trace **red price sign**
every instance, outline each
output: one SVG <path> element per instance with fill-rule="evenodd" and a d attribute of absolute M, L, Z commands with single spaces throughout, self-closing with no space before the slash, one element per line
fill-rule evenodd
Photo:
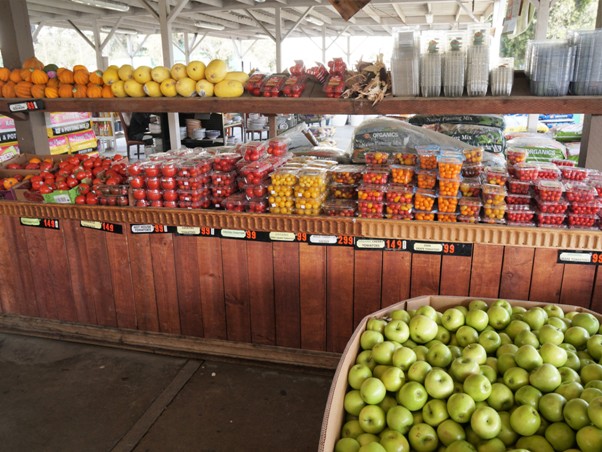
<path fill-rule="evenodd" d="M 212 235 L 211 228 L 209 227 L 201 227 L 200 234 L 203 236 L 210 236 Z"/>
<path fill-rule="evenodd" d="M 352 236 L 338 236 L 337 239 L 337 243 L 338 245 L 349 246 L 353 246 L 354 244 L 354 237 Z"/>
<path fill-rule="evenodd" d="M 297 233 L 296 236 L 296 240 L 299 242 L 307 242 L 308 239 L 307 234 L 308 233 Z"/>
<path fill-rule="evenodd" d="M 444 243 L 443 246 L 443 254 L 454 254 L 455 252 L 455 246 L 454 244 Z"/>
<path fill-rule="evenodd" d="M 602 264 L 602 253 L 592 253 L 591 262 L 594 263 L 598 264 Z"/>
<path fill-rule="evenodd" d="M 248 231 L 250 230 L 246 231 L 246 239 L 251 240 L 256 240 L 257 238 L 257 232 L 255 231 Z"/>
<path fill-rule="evenodd" d="M 406 247 L 405 241 L 400 239 L 389 239 L 385 241 L 385 245 L 386 249 L 391 250 L 404 250 Z"/>

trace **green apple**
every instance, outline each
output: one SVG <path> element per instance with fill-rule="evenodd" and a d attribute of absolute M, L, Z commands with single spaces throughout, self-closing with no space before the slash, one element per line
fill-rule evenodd
<path fill-rule="evenodd" d="M 397 406 L 397 402 L 396 398 L 392 395 L 388 393 L 385 397 L 378 405 L 382 408 L 385 413 L 389 413 L 388 412 L 392 407 Z"/>
<path fill-rule="evenodd" d="M 361 334 L 360 339 L 360 345 L 363 350 L 371 350 L 376 344 L 384 341 L 384 335 L 378 331 L 372 330 L 366 330 Z"/>
<path fill-rule="evenodd" d="M 591 381 L 587 383 L 584 387 L 585 388 L 594 387 L 602 390 L 602 380 L 599 380 L 595 381 Z"/>
<path fill-rule="evenodd" d="M 484 440 L 478 444 L 478 452 L 506 452 L 506 447 L 502 440 L 498 438 L 494 438 L 489 440 Z"/>
<path fill-rule="evenodd" d="M 564 421 L 563 411 L 567 401 L 565 397 L 557 393 L 548 393 L 541 396 L 538 408 L 540 413 L 543 418 L 550 422 L 560 422 Z"/>
<path fill-rule="evenodd" d="M 547 427 L 544 435 L 547 441 L 554 446 L 556 450 L 564 451 L 573 447 L 574 447 L 576 438 L 575 433 L 565 422 L 555 422 Z"/>
<path fill-rule="evenodd" d="M 562 332 L 564 333 L 568 327 L 567 321 L 565 319 L 557 317 L 549 317 L 547 323 L 548 324 L 553 326 L 557 328 Z"/>
<path fill-rule="evenodd" d="M 591 363 L 584 366 L 580 371 L 580 375 L 582 384 L 586 384 L 590 381 L 598 380 L 602 380 L 602 365 L 597 363 Z"/>
<path fill-rule="evenodd" d="M 361 427 L 364 432 L 368 433 L 377 434 L 381 432 L 386 426 L 385 413 L 383 409 L 376 405 L 368 405 L 363 407 L 358 416 L 358 420 Z"/>
<path fill-rule="evenodd" d="M 550 324 L 545 324 L 539 329 L 537 334 L 538 340 L 540 344 L 551 343 L 556 345 L 560 345 L 564 339 L 564 333 L 558 328 Z"/>
<path fill-rule="evenodd" d="M 576 398 L 567 401 L 563 409 L 563 414 L 564 420 L 572 429 L 576 431 L 590 424 L 590 420 L 588 414 L 588 409 L 589 405 L 584 399 Z"/>
<path fill-rule="evenodd" d="M 460 424 L 455 421 L 451 419 L 447 419 L 438 425 L 437 430 L 437 435 L 440 441 L 444 446 L 448 446 L 455 441 L 462 440 L 466 438 L 464 428 Z"/>
<path fill-rule="evenodd" d="M 424 361 L 415 361 L 409 368 L 406 373 L 406 378 L 411 381 L 415 381 L 421 383 L 423 383 L 428 373 L 433 368 L 428 362 Z"/>
<path fill-rule="evenodd" d="M 481 310 L 486 311 L 489 307 L 487 303 L 483 300 L 478 299 L 474 299 L 470 301 L 468 305 L 468 309 L 469 311 L 474 310 Z"/>
<path fill-rule="evenodd" d="M 410 452 L 410 447 L 409 443 L 403 434 L 393 430 L 381 434 L 380 445 L 383 446 L 386 452 Z"/>
<path fill-rule="evenodd" d="M 462 352 L 462 350 L 459 346 L 455 345 L 448 345 L 448 347 L 452 354 L 453 358 L 454 359 L 461 356 Z"/>
<path fill-rule="evenodd" d="M 535 452 L 554 452 L 554 449 L 550 443 L 543 436 L 539 435 L 534 435 L 527 437 L 520 437 L 516 443 L 515 447 L 523 450 Z"/>
<path fill-rule="evenodd" d="M 446 401 L 438 399 L 430 399 L 425 405 L 422 410 L 423 417 L 423 421 L 432 427 L 436 427 L 445 420 L 449 418 L 446 406 Z"/>
<path fill-rule="evenodd" d="M 446 399 L 454 392 L 454 382 L 451 376 L 443 369 L 434 367 L 426 376 L 424 385 L 429 395 L 436 399 Z"/>
<path fill-rule="evenodd" d="M 446 328 L 441 325 L 438 325 L 437 332 L 435 339 L 445 344 L 449 344 L 451 341 L 451 334 Z"/>
<path fill-rule="evenodd" d="M 543 363 L 548 363 L 553 365 L 558 368 L 559 368 L 565 365 L 568 358 L 568 355 L 566 350 L 551 342 L 543 343 L 539 349 L 539 353 L 543 359 Z"/>
<path fill-rule="evenodd" d="M 587 350 L 588 352 L 594 360 L 600 360 L 602 357 L 602 334 L 595 334 L 591 335 L 587 342 Z"/>
<path fill-rule="evenodd" d="M 404 384 L 397 393 L 397 401 L 408 410 L 413 411 L 421 410 L 428 400 L 428 393 L 423 385 L 415 381 L 409 381 Z"/>
<path fill-rule="evenodd" d="M 393 407 L 386 412 L 386 421 L 388 428 L 399 432 L 405 435 L 409 430 L 413 424 L 413 416 L 410 410 L 405 407 L 401 405 L 398 405 Z"/>
<path fill-rule="evenodd" d="M 360 389 L 360 394 L 363 400 L 368 404 L 375 405 L 381 402 L 384 398 L 386 394 L 386 390 L 385 386 L 381 380 L 377 378 L 373 377 L 369 377 L 361 384 Z"/>
<path fill-rule="evenodd" d="M 529 383 L 544 393 L 552 392 L 560 386 L 561 382 L 561 378 L 560 373 L 557 368 L 550 364 L 544 362 L 544 364 L 530 372 L 529 377 Z"/>
<path fill-rule="evenodd" d="M 514 342 L 519 348 L 523 345 L 531 345 L 536 348 L 538 348 L 540 344 L 536 334 L 531 331 L 524 330 L 516 334 L 518 335 L 514 338 Z"/>
<path fill-rule="evenodd" d="M 400 368 L 405 371 L 417 360 L 416 353 L 410 348 L 403 346 L 395 350 L 393 354 L 392 361 L 393 365 Z"/>
<path fill-rule="evenodd" d="M 564 336 L 564 341 L 574 346 L 578 350 L 582 350 L 586 348 L 590 335 L 586 329 L 580 326 L 571 326 L 565 331 Z"/>
<path fill-rule="evenodd" d="M 562 318 L 564 317 L 564 312 L 560 306 L 553 304 L 549 304 L 545 305 L 543 309 L 545 310 L 547 314 L 549 319 L 553 317 Z"/>
<path fill-rule="evenodd" d="M 510 322 L 504 331 L 513 341 L 517 335 L 522 331 L 526 331 L 530 330 L 529 324 L 522 320 L 515 319 L 510 321 Z"/>
<path fill-rule="evenodd" d="M 365 446 L 371 443 L 378 443 L 380 440 L 379 436 L 377 436 L 374 434 L 365 432 L 357 437 L 356 439 L 360 446 Z"/>
<path fill-rule="evenodd" d="M 373 375 L 373 377 L 380 379 L 384 373 L 390 366 L 381 364 L 377 364 L 372 371 Z"/>
<path fill-rule="evenodd" d="M 576 435 L 576 441 L 578 446 L 582 452 L 598 452 L 602 450 L 602 430 L 597 427 L 593 426 L 585 426 L 578 431 Z"/>
<path fill-rule="evenodd" d="M 367 365 L 363 364 L 354 364 L 350 369 L 348 373 L 348 382 L 350 386 L 354 389 L 359 389 L 364 380 L 372 376 L 372 371 Z"/>
<path fill-rule="evenodd" d="M 474 310 L 469 310 L 465 317 L 465 325 L 469 326 L 473 328 L 478 332 L 482 331 L 486 328 L 489 323 L 489 318 L 487 314 L 486 310 L 476 309 Z"/>
<path fill-rule="evenodd" d="M 362 350 L 357 356 L 355 363 L 358 364 L 363 364 L 370 368 L 372 370 L 375 368 L 376 364 L 372 357 L 372 353 L 371 350 Z"/>
<path fill-rule="evenodd" d="M 423 419 L 422 410 L 421 408 L 420 410 L 412 412 L 413 418 L 413 425 L 420 424 L 418 423 L 423 423 Z"/>
<path fill-rule="evenodd" d="M 456 308 L 449 308 L 443 313 L 442 320 L 442 326 L 446 328 L 449 332 L 454 332 L 460 327 L 464 325 L 465 321 L 465 315 L 460 309 Z"/>
<path fill-rule="evenodd" d="M 401 309 L 397 309 L 390 312 L 389 315 L 392 320 L 401 320 L 407 323 L 410 321 L 410 315 L 407 310 Z"/>
<path fill-rule="evenodd" d="M 418 314 L 411 318 L 409 325 L 410 331 L 410 336 L 412 340 L 419 344 L 424 344 L 434 339 L 438 331 L 437 323 L 433 319 L 421 314 Z"/>
<path fill-rule="evenodd" d="M 358 452 L 360 448 L 360 445 L 355 438 L 341 438 L 336 442 L 334 452 Z"/>
<path fill-rule="evenodd" d="M 377 364 L 388 365 L 392 365 L 392 357 L 396 347 L 394 343 L 388 340 L 375 344 L 372 348 L 372 357 Z"/>
<path fill-rule="evenodd" d="M 441 342 L 437 340 L 429 349 L 426 356 L 426 360 L 431 366 L 444 368 L 448 366 L 452 362 L 453 358 L 452 354 L 448 346 Z"/>
<path fill-rule="evenodd" d="M 573 381 L 566 383 L 562 383 L 554 392 L 562 395 L 565 399 L 569 400 L 580 397 L 581 394 L 584 389 L 582 385 L 577 381 Z"/>
<path fill-rule="evenodd" d="M 497 373 L 496 369 L 491 366 L 486 364 L 487 365 L 483 365 L 479 366 L 480 372 L 480 374 L 486 377 L 490 382 L 490 383 L 494 383 L 497 379 Z"/>
<path fill-rule="evenodd" d="M 506 411 L 510 409 L 514 404 L 514 394 L 507 386 L 502 383 L 497 382 L 492 384 L 492 390 L 487 402 L 491 407 L 498 411 Z"/>
<path fill-rule="evenodd" d="M 447 410 L 452 420 L 462 424 L 468 422 L 476 408 L 475 401 L 467 393 L 454 393 L 447 399 Z"/>
<path fill-rule="evenodd" d="M 426 353 L 428 352 L 428 348 L 424 345 L 417 345 L 417 346 L 413 348 L 417 358 L 417 361 L 426 361 Z"/>
<path fill-rule="evenodd" d="M 499 336 L 500 337 L 501 345 L 508 344 L 513 344 L 513 341 L 508 334 L 502 331 L 503 332 L 498 332 Z"/>
<path fill-rule="evenodd" d="M 560 344 L 560 347 L 565 349 L 568 352 L 572 352 L 577 353 L 577 349 L 573 345 L 568 343 L 569 342 L 562 342 L 564 343 Z"/>
<path fill-rule="evenodd" d="M 343 426 L 341 432 L 341 436 L 344 438 L 355 438 L 364 432 L 357 419 L 355 419 L 346 422 Z"/>
<path fill-rule="evenodd" d="M 580 312 L 572 318 L 572 326 L 584 327 L 587 331 L 590 336 L 597 334 L 599 330 L 600 326 L 600 322 L 593 314 L 584 312 Z"/>
<path fill-rule="evenodd" d="M 422 315 L 427 317 L 435 321 L 436 321 L 438 316 L 438 311 L 432 306 L 428 305 L 424 305 L 419 307 L 416 311 L 416 315 Z"/>
<path fill-rule="evenodd" d="M 380 379 L 384 385 L 387 391 L 392 392 L 397 392 L 405 382 L 405 375 L 402 369 L 398 367 L 391 366 L 381 375 Z"/>
<path fill-rule="evenodd" d="M 391 341 L 395 341 L 402 344 L 408 340 L 410 334 L 408 325 L 404 320 L 394 319 L 387 323 L 384 329 L 384 335 L 387 339 Z"/>
<path fill-rule="evenodd" d="M 602 396 L 602 390 L 601 390 L 597 388 L 589 387 L 591 388 L 584 388 L 584 389 L 580 395 L 580 398 L 584 400 L 589 404 L 590 402 L 598 397 Z"/>
<path fill-rule="evenodd" d="M 499 306 L 503 308 L 508 311 L 508 313 L 512 314 L 513 310 L 513 308 L 510 302 L 504 299 L 498 299 L 492 303 L 492 306 Z"/>
<path fill-rule="evenodd" d="M 579 358 L 576 352 L 571 351 L 567 350 L 567 362 L 565 363 L 565 367 L 568 367 L 576 371 L 579 371 L 581 367 L 581 363 Z"/>
<path fill-rule="evenodd" d="M 470 424 L 473 431 L 482 439 L 490 439 L 496 437 L 499 433 L 501 429 L 501 420 L 499 414 L 494 408 L 486 406 L 481 406 L 475 410 L 471 417 Z M 499 307 L 501 309 L 505 308 Z"/>
<path fill-rule="evenodd" d="M 512 391 L 516 391 L 520 388 L 524 386 L 529 384 L 529 372 L 521 367 L 511 367 L 504 372 L 502 378 L 505 385 L 509 387 Z"/>
<path fill-rule="evenodd" d="M 368 319 L 367 323 L 366 324 L 366 330 L 376 331 L 382 334 L 384 334 L 384 329 L 387 323 L 386 320 L 373 317 L 373 318 Z"/>
<path fill-rule="evenodd" d="M 573 317 L 579 313 L 578 311 L 568 311 L 570 312 L 565 312 L 565 317 L 567 320 L 572 321 Z"/>
<path fill-rule="evenodd" d="M 531 345 L 521 345 L 515 354 L 514 358 L 518 367 L 520 367 L 528 371 L 531 371 L 539 367 L 543 364 L 543 360 L 541 356 L 535 347 Z"/>
<path fill-rule="evenodd" d="M 505 353 L 507 354 L 500 355 L 497 360 L 497 370 L 499 375 L 503 376 L 506 370 L 511 369 L 509 368 L 518 367 L 515 359 L 515 355 L 509 353 Z"/>
<path fill-rule="evenodd" d="M 454 334 L 455 340 L 460 347 L 465 347 L 470 344 L 478 342 L 478 337 L 479 333 L 476 329 L 468 325 L 462 325 Z"/>
<path fill-rule="evenodd" d="M 500 346 L 496 352 L 496 357 L 498 357 L 503 354 L 510 353 L 508 354 L 514 355 L 518 350 L 518 346 L 512 343 L 510 344 L 504 344 L 500 345 Z"/>
<path fill-rule="evenodd" d="M 521 387 L 514 393 L 515 401 L 516 405 L 529 405 L 538 410 L 539 405 L 539 401 L 542 396 L 542 392 L 532 386 L 527 384 L 527 385 Z"/>
<path fill-rule="evenodd" d="M 481 344 L 477 343 L 471 343 L 464 347 L 462 351 L 462 356 L 473 359 L 475 361 L 480 365 L 485 364 L 487 357 L 487 352 Z"/>
<path fill-rule="evenodd" d="M 588 407 L 588 416 L 592 424 L 599 428 L 602 428 L 602 395 L 601 397 L 597 397 L 590 401 Z"/>
<path fill-rule="evenodd" d="M 498 412 L 501 422 L 501 429 L 497 437 L 504 443 L 506 447 L 513 445 L 516 441 L 518 437 L 517 433 L 513 430 L 510 424 L 510 413 L 507 411 Z"/>
<path fill-rule="evenodd" d="M 581 377 L 580 377 L 578 372 L 575 370 L 569 367 L 563 366 L 565 367 L 560 367 L 559 370 L 561 377 L 561 384 L 570 382 L 574 381 L 581 382 Z"/>
<path fill-rule="evenodd" d="M 454 379 L 459 382 L 463 383 L 467 376 L 471 374 L 476 374 L 480 373 L 480 366 L 474 359 L 466 357 L 460 357 L 453 360 L 450 367 L 450 372 Z"/>
<path fill-rule="evenodd" d="M 500 336 L 497 332 L 493 331 L 484 331 L 479 334 L 479 338 L 478 340 L 480 345 L 483 346 L 487 353 L 492 354 L 498 349 L 501 344 L 501 340 Z"/>
<path fill-rule="evenodd" d="M 541 425 L 541 419 L 537 410 L 530 405 L 521 405 L 511 412 L 510 419 L 510 424 L 513 430 L 518 434 L 522 436 L 530 436 L 535 434 Z"/>
<path fill-rule="evenodd" d="M 547 313 L 543 308 L 539 307 L 532 307 L 526 312 L 522 315 L 522 320 L 529 324 L 531 330 L 539 330 L 545 323 L 547 319 Z"/>
<path fill-rule="evenodd" d="M 479 402 L 484 401 L 491 395 L 492 387 L 491 383 L 488 378 L 483 375 L 479 374 L 472 374 L 467 376 L 463 383 L 463 388 L 464 392 L 472 398 L 475 402 Z"/>
<path fill-rule="evenodd" d="M 509 324 L 511 319 L 509 311 L 502 306 L 494 304 L 488 308 L 487 312 L 489 320 L 489 324 L 497 330 L 502 330 Z"/>
<path fill-rule="evenodd" d="M 425 423 L 413 425 L 408 434 L 408 439 L 412 450 L 419 452 L 431 452 L 437 450 L 439 443 L 437 434 L 434 428 Z"/>
<path fill-rule="evenodd" d="M 357 416 L 361 410 L 366 404 L 365 400 L 361 396 L 360 391 L 355 389 L 346 393 L 344 399 L 344 408 L 346 412 L 352 415 Z"/>

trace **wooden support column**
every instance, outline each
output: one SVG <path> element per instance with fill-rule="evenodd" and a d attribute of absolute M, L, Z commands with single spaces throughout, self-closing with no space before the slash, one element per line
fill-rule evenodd
<path fill-rule="evenodd" d="M 279 73 L 282 69 L 282 29 L 281 10 L 278 6 L 275 10 L 275 33 L 276 55 L 276 71 Z"/>
<path fill-rule="evenodd" d="M 0 50 L 2 54 L 2 59 L 6 67 L 21 67 L 22 61 L 35 55 L 30 28 L 29 16 L 26 2 L 17 0 L 1 0 L 0 5 L 0 42 Z M 38 112 L 33 112 L 28 115 L 28 121 L 15 121 L 17 136 L 21 152 L 44 154 L 50 154 L 44 113 Z"/>

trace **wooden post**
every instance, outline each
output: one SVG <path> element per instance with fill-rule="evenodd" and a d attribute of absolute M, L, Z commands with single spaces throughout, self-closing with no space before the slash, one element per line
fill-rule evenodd
<path fill-rule="evenodd" d="M 281 72 L 282 68 L 282 30 L 281 9 L 277 6 L 275 9 L 275 33 L 276 55 L 276 72 Z"/>

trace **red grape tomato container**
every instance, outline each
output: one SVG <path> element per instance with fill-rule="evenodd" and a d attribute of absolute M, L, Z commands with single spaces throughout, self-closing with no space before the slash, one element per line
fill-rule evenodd
<path fill-rule="evenodd" d="M 381 167 L 372 166 L 374 167 L 367 167 L 363 170 L 362 175 L 362 179 L 364 183 L 382 184 L 386 184 L 388 182 L 389 174 L 389 169 L 385 169 Z"/>
<path fill-rule="evenodd" d="M 356 215 L 357 209 L 357 202 L 352 200 L 342 199 L 333 199 L 323 202 L 323 213 L 328 216 L 353 217 Z"/>
<path fill-rule="evenodd" d="M 281 156 L 286 154 L 291 141 L 290 137 L 286 137 L 278 136 L 280 137 L 275 137 L 268 140 L 268 147 L 267 151 L 269 155 Z"/>
<path fill-rule="evenodd" d="M 569 203 L 565 199 L 561 198 L 555 201 L 548 201 L 541 199 L 538 195 L 535 199 L 539 211 L 543 213 L 566 213 Z"/>
<path fill-rule="evenodd" d="M 561 182 L 554 180 L 538 180 L 535 186 L 536 191 L 540 199 L 544 201 L 557 201 L 561 198 L 564 191 L 564 186 Z"/>
<path fill-rule="evenodd" d="M 213 158 L 213 167 L 216 171 L 220 171 L 224 172 L 231 171 L 235 169 L 236 163 L 243 157 L 239 153 L 233 152 L 226 152 L 224 153 L 216 154 Z"/>
<path fill-rule="evenodd" d="M 508 182 L 508 192 L 514 194 L 528 194 L 533 183 L 529 181 L 523 181 L 515 178 L 511 178 Z"/>
<path fill-rule="evenodd" d="M 565 186 L 566 192 L 566 197 L 568 201 L 575 202 L 586 202 L 593 201 L 597 196 L 597 190 L 588 183 L 578 182 L 566 182 Z"/>
<path fill-rule="evenodd" d="M 362 173 L 366 166 L 360 165 L 338 165 L 330 170 L 329 173 L 333 181 L 337 183 L 353 185 L 359 183 L 362 178 Z"/>

